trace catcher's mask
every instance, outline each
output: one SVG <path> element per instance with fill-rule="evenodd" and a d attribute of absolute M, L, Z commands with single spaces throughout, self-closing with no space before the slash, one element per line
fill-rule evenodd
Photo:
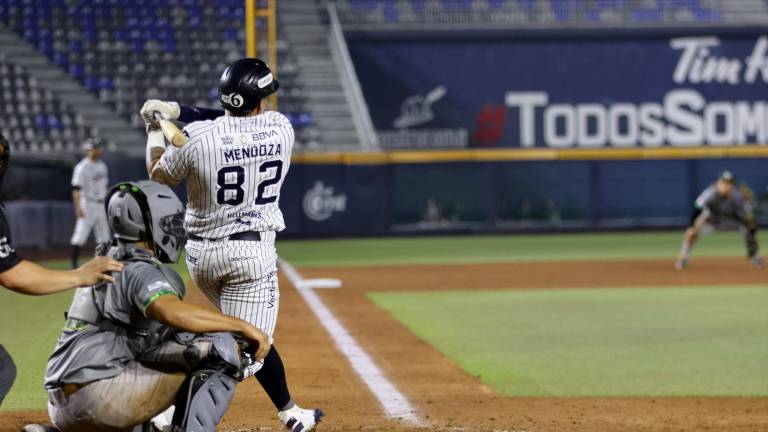
<path fill-rule="evenodd" d="M 138 181 L 121 183 L 113 187 L 107 195 L 106 208 L 108 223 L 115 239 L 119 242 L 130 243 L 141 241 L 145 241 L 153 245 L 155 255 L 161 261 L 167 263 L 173 263 L 178 260 L 180 251 L 187 239 L 183 228 L 184 206 L 176 195 L 168 186 L 152 181 Z"/>

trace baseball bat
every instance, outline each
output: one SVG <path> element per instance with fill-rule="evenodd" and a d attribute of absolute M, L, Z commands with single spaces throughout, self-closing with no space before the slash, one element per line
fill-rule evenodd
<path fill-rule="evenodd" d="M 181 130 L 172 122 L 168 120 L 164 119 L 158 119 L 159 123 L 165 137 L 170 143 L 176 147 L 180 148 L 185 144 L 187 140 L 185 136 Z"/>

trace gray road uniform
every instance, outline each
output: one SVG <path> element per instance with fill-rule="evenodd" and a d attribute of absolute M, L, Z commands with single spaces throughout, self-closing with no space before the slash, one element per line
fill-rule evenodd
<path fill-rule="evenodd" d="M 121 257 L 125 264 L 124 271 L 115 275 L 115 284 L 104 283 L 88 288 L 77 289 L 70 307 L 65 325 L 47 365 L 45 384 L 49 397 L 49 414 L 54 425 L 62 431 L 129 431 L 147 421 L 173 404 L 182 385 L 211 358 L 211 353 L 226 351 L 230 357 L 237 356 L 236 365 L 240 366 L 235 341 L 228 333 L 200 337 L 175 331 L 146 316 L 148 306 L 158 298 L 165 295 L 184 296 L 184 284 L 177 273 L 153 259 L 141 249 L 121 249 L 114 246 L 109 255 Z M 213 430 L 233 395 L 235 379 L 222 375 L 217 379 L 225 384 L 219 407 L 214 410 L 203 402 L 204 417 L 215 424 L 193 430 Z M 219 349 L 211 338 L 229 347 Z M 177 405 L 190 405 L 192 401 L 176 401 Z"/>
<path fill-rule="evenodd" d="M 718 230 L 739 230 L 743 236 L 746 244 L 748 257 L 754 257 L 758 251 L 758 245 L 756 239 L 756 228 L 753 221 L 753 210 L 751 205 L 739 190 L 734 188 L 728 196 L 723 196 L 718 193 L 715 185 L 710 185 L 697 198 L 695 202 L 695 211 L 692 223 L 700 217 L 705 217 L 705 222 L 701 229 L 701 234 L 708 234 Z"/>
<path fill-rule="evenodd" d="M 701 211 L 701 213 L 706 214 L 707 222 L 716 227 L 720 226 L 727 227 L 730 223 L 734 228 L 739 225 L 745 225 L 747 220 L 752 218 L 752 210 L 751 206 L 745 199 L 742 193 L 735 188 L 728 196 L 721 196 L 713 184 L 703 191 L 697 198 L 695 202 L 696 209 Z"/>
<path fill-rule="evenodd" d="M 77 219 L 70 244 L 77 246 L 84 246 L 92 230 L 97 243 L 108 242 L 110 233 L 104 208 L 104 202 L 108 187 L 108 170 L 106 165 L 103 161 L 84 158 L 74 168 L 71 184 L 73 188 L 78 188 L 81 192 L 79 205 L 85 215 Z"/>
<path fill-rule="evenodd" d="M 11 234 L 10 227 L 5 217 L 4 206 L 0 202 L 0 274 L 10 270 L 21 262 L 21 258 L 17 254 L 12 245 Z M 0 345 L 0 406 L 10 390 L 15 379 L 17 371 L 16 366 L 11 357 L 1 343 Z"/>

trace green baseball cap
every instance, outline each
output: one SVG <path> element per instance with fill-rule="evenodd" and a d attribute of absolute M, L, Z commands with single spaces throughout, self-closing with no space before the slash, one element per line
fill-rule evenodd
<path fill-rule="evenodd" d="M 719 175 L 718 179 L 726 182 L 733 183 L 734 183 L 734 178 L 733 174 L 730 171 L 726 170 Z"/>

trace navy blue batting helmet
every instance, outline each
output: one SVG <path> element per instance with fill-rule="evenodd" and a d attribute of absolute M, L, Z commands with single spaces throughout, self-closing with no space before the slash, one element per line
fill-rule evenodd
<path fill-rule="evenodd" d="M 254 110 L 262 99 L 267 97 L 277 91 L 279 87 L 279 83 L 274 77 L 268 65 L 263 60 L 252 58 L 243 58 L 232 63 L 225 69 L 221 76 L 219 86 L 219 101 L 225 109 L 234 113 L 246 113 Z"/>

